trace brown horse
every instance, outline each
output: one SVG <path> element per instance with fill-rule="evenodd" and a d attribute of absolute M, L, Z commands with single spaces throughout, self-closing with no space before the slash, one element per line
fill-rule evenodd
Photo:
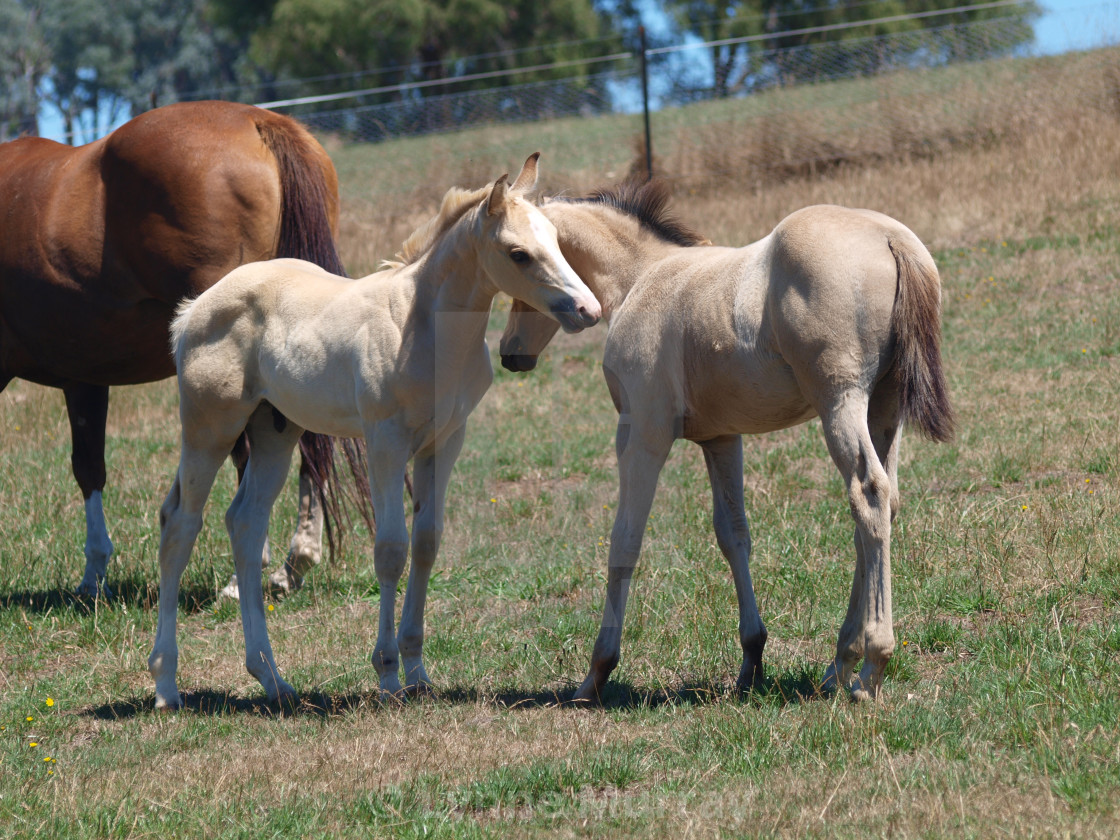
<path fill-rule="evenodd" d="M 345 274 L 335 248 L 339 207 L 336 171 L 322 146 L 293 119 L 248 105 L 223 102 L 197 102 L 164 106 L 137 117 L 101 140 L 76 148 L 29 136 L 0 146 L 0 390 L 16 377 L 63 390 L 72 431 L 74 474 L 86 501 L 86 571 L 78 591 L 92 596 L 102 587 L 113 547 L 105 527 L 101 498 L 106 479 L 104 449 L 109 386 L 156 381 L 176 373 L 169 349 L 169 326 L 179 302 L 199 294 L 241 263 L 278 257 L 296 257 L 311 261 L 334 273 Z M 324 438 L 305 440 L 299 524 L 285 573 L 274 574 L 274 584 L 299 583 L 298 571 L 318 561 L 322 520 L 316 496 L 310 492 L 308 446 L 323 446 Z"/>

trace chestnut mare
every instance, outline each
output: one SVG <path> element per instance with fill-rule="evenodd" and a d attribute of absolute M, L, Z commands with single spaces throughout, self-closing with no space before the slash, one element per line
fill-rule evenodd
<path fill-rule="evenodd" d="M 824 687 L 847 687 L 858 701 L 876 696 L 893 649 L 890 565 L 891 526 L 899 505 L 897 474 L 901 426 L 907 423 L 937 442 L 950 438 L 953 420 L 940 357 L 940 282 L 932 257 L 916 236 L 899 222 L 876 212 L 829 206 L 812 206 L 789 215 L 766 238 L 743 248 L 714 247 L 666 215 L 667 193 L 657 183 L 601 191 L 588 198 L 547 201 L 541 209 L 557 228 L 563 254 L 599 299 L 609 325 L 602 367 L 619 416 L 616 444 L 621 494 L 610 543 L 606 602 L 589 672 L 575 699 L 595 702 L 617 661 L 627 595 L 662 466 L 676 438 L 694 441 L 703 449 L 712 489 L 716 539 L 731 568 L 740 612 L 739 632 L 743 657 L 738 683 L 744 689 L 760 683 L 766 630 L 758 612 L 749 567 L 751 541 L 745 512 L 741 436 L 786 428 L 819 416 L 828 449 L 843 479 L 855 525 L 855 568 L 849 605 Z M 553 324 L 516 301 L 501 342 L 502 364 L 512 370 L 530 370 L 555 331 Z"/>
<path fill-rule="evenodd" d="M 113 547 L 105 525 L 101 498 L 106 479 L 104 453 L 109 386 L 157 381 L 176 372 L 168 347 L 169 326 L 180 300 L 198 295 L 242 262 L 277 257 L 300 257 L 338 274 L 345 273 L 334 244 L 339 208 L 336 171 L 324 150 L 305 128 L 290 118 L 246 105 L 220 101 L 173 104 L 142 114 L 102 139 L 78 148 L 31 136 L 0 145 L 0 391 L 15 377 L 63 390 L 71 427 L 73 471 L 86 502 L 86 568 L 78 592 L 94 596 L 103 585 Z M 298 570 L 318 562 L 322 517 L 310 480 L 314 473 L 306 459 L 301 474 L 301 516 L 286 568 L 273 575 L 273 583 L 285 588 L 299 581 Z M 302 444 L 324 455 L 330 440 L 312 437 Z"/>

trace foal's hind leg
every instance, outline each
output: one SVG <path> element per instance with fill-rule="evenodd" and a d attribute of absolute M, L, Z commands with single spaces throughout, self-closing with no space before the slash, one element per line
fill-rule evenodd
<path fill-rule="evenodd" d="M 111 593 L 105 583 L 108 563 L 115 549 L 107 531 L 102 504 L 102 496 L 106 480 L 105 455 L 105 439 L 109 392 L 109 387 L 79 383 L 65 387 L 64 391 L 72 438 L 72 469 L 84 498 L 86 526 L 86 540 L 84 548 L 86 563 L 83 578 L 77 589 L 78 594 L 92 597 L 103 591 L 108 597 Z"/>
<path fill-rule="evenodd" d="M 897 464 L 897 435 L 893 426 L 879 422 L 881 415 L 875 411 L 877 442 L 873 440 L 868 421 L 867 396 L 857 392 L 844 395 L 821 416 L 828 448 L 847 486 L 851 511 L 856 524 L 855 543 L 857 557 L 848 612 L 838 637 L 836 658 L 825 675 L 824 688 L 850 687 L 854 700 L 875 698 L 881 685 L 883 672 L 894 650 L 891 592 L 890 547 L 891 522 L 898 502 L 896 474 Z M 862 655 L 865 663 L 858 677 L 852 680 L 851 671 Z M 885 463 L 880 450 L 886 453 Z"/>
<path fill-rule="evenodd" d="M 178 597 L 181 578 L 202 525 L 204 506 L 216 475 L 228 452 L 228 447 L 191 446 L 184 435 L 183 449 L 175 481 L 160 511 L 161 531 L 159 553 L 160 573 L 158 619 L 155 642 L 148 661 L 150 671 L 156 682 L 155 704 L 157 708 L 178 708 L 181 703 L 176 681 L 178 651 L 176 638 Z"/>
<path fill-rule="evenodd" d="M 759 614 L 750 574 L 749 561 L 751 549 L 751 541 L 744 503 L 741 435 L 734 435 L 701 442 L 709 475 L 713 497 L 713 522 L 718 544 L 730 566 L 735 586 L 739 610 L 739 635 L 743 652 L 743 660 L 737 684 L 740 689 L 760 687 L 763 676 L 762 654 L 767 638 L 767 632 Z"/>
<path fill-rule="evenodd" d="M 248 464 L 250 454 L 248 436 L 243 431 L 238 437 L 230 452 L 230 458 L 234 465 L 236 472 L 238 487 L 242 483 Z M 237 572 L 230 575 L 230 581 L 217 593 L 219 599 L 227 598 L 237 601 L 240 597 L 240 592 Z M 261 567 L 267 567 L 270 563 L 270 549 L 266 539 L 261 558 Z"/>
<path fill-rule="evenodd" d="M 271 509 L 286 479 L 293 449 L 302 430 L 289 422 L 268 404 L 261 404 L 254 412 L 246 429 L 250 442 L 250 455 L 248 465 L 235 497 L 226 514 L 226 521 L 240 583 L 240 605 L 246 650 L 246 669 L 265 687 L 269 701 L 296 702 L 296 691 L 280 677 L 268 637 L 259 564 L 259 559 L 266 540 Z"/>
<path fill-rule="evenodd" d="M 864 658 L 864 612 L 861 602 L 866 585 L 866 550 L 861 530 L 857 527 L 853 540 L 856 553 L 856 563 L 848 609 L 838 637 L 837 656 L 827 671 L 824 683 L 825 690 L 834 690 L 840 687 L 851 688 L 853 667 Z M 898 422 L 898 389 L 890 383 L 881 383 L 872 395 L 868 411 L 867 424 L 877 456 L 886 470 L 890 483 L 890 517 L 892 524 L 899 508 L 899 497 L 897 473 L 901 434 Z"/>
<path fill-rule="evenodd" d="M 272 591 L 279 595 L 288 594 L 301 588 L 304 575 L 321 561 L 321 552 L 324 515 L 307 461 L 303 457 L 299 473 L 297 525 L 290 542 L 289 550 L 284 563 L 269 575 L 269 585 Z M 231 457 L 237 469 L 239 485 L 243 479 L 250 455 L 248 437 L 241 435 L 231 453 Z M 227 597 L 236 600 L 240 597 L 237 573 L 219 593 L 219 597 Z M 267 538 L 262 551 L 261 566 L 266 568 L 270 562 L 270 548 Z"/>

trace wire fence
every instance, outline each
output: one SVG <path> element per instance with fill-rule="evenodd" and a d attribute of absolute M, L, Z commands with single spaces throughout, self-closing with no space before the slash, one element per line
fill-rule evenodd
<path fill-rule="evenodd" d="M 511 125 L 549 131 L 550 153 L 574 156 L 580 168 L 610 178 L 651 167 L 661 176 L 680 179 L 724 178 L 731 174 L 760 179 L 862 159 L 934 152 L 938 146 L 972 142 L 994 133 L 1027 128 L 1032 120 L 1071 107 L 1118 112 L 1120 69 L 1115 49 L 1088 50 L 1078 61 L 998 61 L 1035 55 L 1041 50 L 1015 0 L 1000 0 L 961 8 L 990 10 L 999 16 L 962 23 L 925 22 L 925 28 L 861 37 L 858 31 L 895 20 L 890 18 L 788 32 L 619 53 L 587 60 L 269 102 L 263 105 L 293 113 L 315 130 L 346 143 L 382 143 L 402 138 L 449 136 L 458 156 L 486 157 L 490 147 L 508 145 Z M 1096 5 L 1095 48 L 1120 44 L 1120 10 Z M 847 29 L 844 39 L 783 47 L 774 45 L 826 29 Z M 512 83 L 531 69 L 561 76 L 544 81 Z M 575 147 L 563 148 L 569 120 L 589 121 L 573 134 Z M 1070 10 L 1069 27 L 1084 28 L 1086 8 Z M 494 83 L 484 88 L 455 89 L 482 80 Z M 1024 84 L 1028 76 L 1042 74 L 1044 85 Z M 649 112 L 646 134 L 643 112 Z"/>

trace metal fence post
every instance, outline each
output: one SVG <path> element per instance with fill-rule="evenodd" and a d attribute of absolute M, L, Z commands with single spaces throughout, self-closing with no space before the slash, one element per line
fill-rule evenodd
<path fill-rule="evenodd" d="M 644 26 L 639 26 L 641 54 L 641 72 L 645 146 L 645 153 L 647 177 L 647 181 L 652 180 L 653 176 L 653 167 L 648 87 L 648 64 L 646 34 Z"/>

